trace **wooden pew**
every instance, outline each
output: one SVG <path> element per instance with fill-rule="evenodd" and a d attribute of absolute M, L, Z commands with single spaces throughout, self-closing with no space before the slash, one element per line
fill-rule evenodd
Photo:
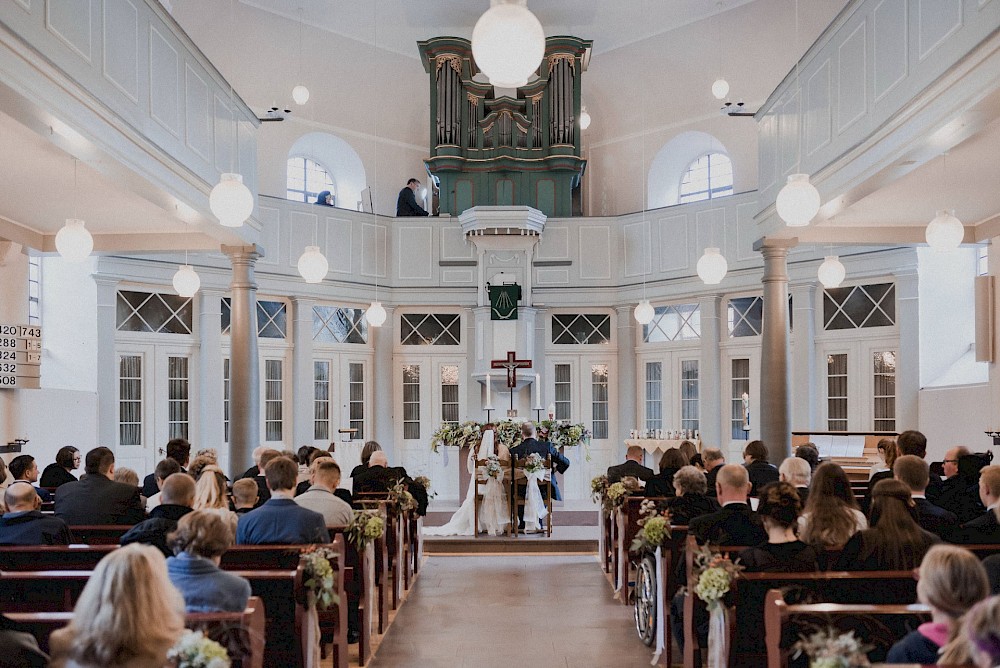
<path fill-rule="evenodd" d="M 69 528 L 74 541 L 78 543 L 93 545 L 119 545 L 121 536 L 132 529 L 132 525 L 76 525 Z"/>
<path fill-rule="evenodd" d="M 613 524 L 615 528 L 612 535 L 612 541 L 615 591 L 620 593 L 620 601 L 625 605 L 631 604 L 632 562 L 633 556 L 630 551 L 631 544 L 640 529 L 638 523 L 640 506 L 648 497 L 638 496 L 628 496 L 622 506 L 615 514 Z M 668 497 L 651 497 L 647 499 L 655 502 L 666 501 Z"/>
<path fill-rule="evenodd" d="M 346 526 L 327 526 L 328 531 L 333 539 L 342 541 L 345 552 L 344 585 L 346 597 L 344 603 L 336 613 L 329 611 L 320 611 L 320 625 L 325 635 L 339 625 L 346 629 L 348 625 L 347 615 L 348 611 L 347 603 L 354 600 L 357 604 L 359 611 L 359 661 L 361 666 L 365 666 L 371 652 L 371 643 L 373 632 L 373 610 L 375 599 L 375 585 L 370 576 L 369 560 L 374 560 L 374 549 L 360 554 L 345 534 Z M 346 666 L 347 656 L 345 643 L 343 656 L 338 651 L 335 643 L 334 660 L 334 667 Z M 331 623 L 335 613 L 339 618 L 336 624 Z"/>
<path fill-rule="evenodd" d="M 863 621 L 864 618 L 879 619 L 889 616 L 900 616 L 905 621 L 918 618 L 925 619 L 930 617 L 930 608 L 921 604 L 896 604 L 888 605 L 866 604 L 802 604 L 792 605 L 785 603 L 782 591 L 772 590 L 766 594 L 764 616 L 767 653 L 767 668 L 788 668 L 789 663 L 790 645 L 788 641 L 787 625 L 796 619 L 821 620 L 824 625 L 833 625 L 833 619 L 846 617 L 851 622 Z M 861 642 L 870 642 L 873 638 L 861 637 Z"/>
<path fill-rule="evenodd" d="M 265 617 L 263 604 L 260 598 L 250 597 L 245 611 L 238 613 L 190 613 L 185 616 L 185 628 L 204 631 L 209 638 L 218 639 L 219 635 L 218 631 L 226 631 L 235 627 L 245 630 L 249 643 L 242 661 L 236 661 L 237 657 L 232 657 L 234 668 L 264 668 Z M 18 624 L 35 637 L 43 651 L 49 653 L 49 638 L 52 632 L 65 626 L 71 621 L 73 613 L 68 611 L 62 612 L 18 612 L 6 613 L 7 617 Z"/>
<path fill-rule="evenodd" d="M 118 545 L 108 545 L 36 546 L 0 546 L 0 571 L 63 570 L 93 570 L 101 559 L 110 552 L 118 549 Z"/>
<path fill-rule="evenodd" d="M 404 543 L 405 538 L 401 521 L 388 512 L 385 494 L 377 494 L 359 493 L 355 498 L 355 504 L 364 509 L 378 511 L 386 520 L 385 536 L 387 557 L 388 571 L 392 579 L 392 587 L 389 591 L 392 610 L 397 610 L 402 599 L 404 588 L 404 576 L 406 555 Z"/>

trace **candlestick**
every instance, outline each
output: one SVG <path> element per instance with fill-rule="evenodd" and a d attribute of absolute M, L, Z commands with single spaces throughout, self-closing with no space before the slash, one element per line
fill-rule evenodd
<path fill-rule="evenodd" d="M 491 375 L 487 372 L 485 385 L 486 387 L 486 406 L 484 409 L 488 411 L 493 410 L 492 404 L 491 387 Z"/>
<path fill-rule="evenodd" d="M 549 404 L 547 411 L 548 418 L 551 420 L 555 418 L 556 411 L 554 402 Z"/>
<path fill-rule="evenodd" d="M 541 396 L 542 396 L 540 380 L 540 374 L 536 373 L 534 386 L 535 404 L 533 410 L 538 411 L 544 410 L 541 404 Z"/>

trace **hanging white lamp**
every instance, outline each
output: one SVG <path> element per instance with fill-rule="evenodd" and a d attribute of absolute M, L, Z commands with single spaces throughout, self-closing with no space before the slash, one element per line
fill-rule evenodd
<path fill-rule="evenodd" d="M 536 16 L 527 8 L 525 0 L 491 0 L 491 7 L 479 19 L 474 28 L 472 38 L 472 49 L 475 63 L 495 87 L 506 88 L 516 88 L 526 85 L 530 76 L 538 69 L 545 52 L 545 36 L 543 28 Z"/>
<path fill-rule="evenodd" d="M 715 81 L 712 86 L 712 93 L 715 98 L 719 100 L 723 100 L 728 96 L 730 88 L 729 84 L 725 79 L 721 77 Z"/>
<path fill-rule="evenodd" d="M 327 260 L 320 250 L 319 246 L 307 246 L 297 262 L 297 267 L 300 274 L 305 280 L 306 283 L 320 283 L 326 276 L 329 270 L 329 264 Z"/>
<path fill-rule="evenodd" d="M 92 235 L 85 227 L 85 223 L 82 219 L 71 218 L 66 220 L 66 224 L 57 232 L 55 239 L 55 246 L 60 255 L 69 262 L 78 263 L 86 259 L 92 252 L 94 243 Z"/>
<path fill-rule="evenodd" d="M 650 323 L 654 317 L 655 311 L 648 299 L 642 299 L 635 308 L 633 314 L 635 319 L 639 324 L 646 325 Z"/>
<path fill-rule="evenodd" d="M 299 84 L 292 89 L 292 97 L 296 104 L 301 106 L 306 104 L 308 102 L 310 95 L 310 91 L 306 86 Z"/>
<path fill-rule="evenodd" d="M 697 263 L 697 271 L 698 275 L 706 285 L 714 285 L 719 284 L 726 274 L 728 270 L 728 264 L 725 258 L 721 253 L 719 248 L 706 248 L 702 256 Z"/>
<path fill-rule="evenodd" d="M 793 174 L 788 176 L 787 183 L 781 190 L 776 198 L 776 211 L 781 218 L 789 227 L 800 227 L 807 226 L 819 211 L 821 203 L 820 193 L 810 182 L 808 174 Z"/>
<path fill-rule="evenodd" d="M 954 216 L 954 211 L 939 210 L 936 216 L 928 225 L 925 232 L 925 238 L 930 247 L 937 251 L 943 252 L 953 250 L 959 247 L 964 238 L 964 227 L 960 220 Z"/>
<path fill-rule="evenodd" d="M 374 327 L 380 327 L 385 323 L 387 316 L 386 311 L 379 300 L 374 300 L 370 305 L 366 311 L 365 316 L 369 324 Z"/>
<path fill-rule="evenodd" d="M 192 266 L 188 264 L 184 264 L 179 267 L 173 278 L 172 283 L 175 290 L 180 297 L 190 298 L 194 296 L 200 288 L 201 282 L 199 276 Z"/>
<path fill-rule="evenodd" d="M 581 130 L 585 130 L 589 128 L 592 120 L 591 116 L 587 110 L 586 107 L 582 107 L 579 119 L 579 122 Z"/>
<path fill-rule="evenodd" d="M 825 257 L 825 259 L 818 269 L 818 279 L 825 288 L 835 288 L 840 286 L 846 276 L 846 269 L 837 256 L 831 255 Z"/>
<path fill-rule="evenodd" d="M 212 189 L 209 202 L 211 210 L 223 226 L 230 227 L 241 227 L 250 216 L 253 210 L 253 196 L 249 189 L 244 185 L 242 175 L 237 173 L 221 173 L 220 182 Z"/>

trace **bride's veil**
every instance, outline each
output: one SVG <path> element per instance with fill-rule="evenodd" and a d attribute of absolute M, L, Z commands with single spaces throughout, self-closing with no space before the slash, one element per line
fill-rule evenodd
<path fill-rule="evenodd" d="M 492 429 L 487 431 L 483 432 L 478 457 L 480 460 L 485 459 L 496 454 L 495 441 L 495 433 Z"/>

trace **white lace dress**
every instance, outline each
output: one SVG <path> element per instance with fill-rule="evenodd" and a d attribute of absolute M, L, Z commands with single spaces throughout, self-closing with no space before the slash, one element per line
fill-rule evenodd
<path fill-rule="evenodd" d="M 503 534 L 510 520 L 507 492 L 506 477 L 509 473 L 506 467 L 502 467 L 503 478 L 499 480 L 486 477 L 486 488 L 481 501 L 479 516 L 480 531 L 484 531 L 491 535 Z M 438 527 L 424 527 L 424 536 L 438 536 L 475 535 L 475 509 L 476 487 L 474 479 L 469 481 L 469 488 L 465 499 L 459 509 L 445 525 Z M 496 447 L 494 431 L 487 431 L 483 435 L 478 452 L 478 459 L 482 460 L 494 455 L 509 461 L 509 453 L 503 445 Z M 482 476 L 482 471 L 476 471 L 477 452 L 472 450 L 467 461 L 468 471 L 474 476 Z"/>

